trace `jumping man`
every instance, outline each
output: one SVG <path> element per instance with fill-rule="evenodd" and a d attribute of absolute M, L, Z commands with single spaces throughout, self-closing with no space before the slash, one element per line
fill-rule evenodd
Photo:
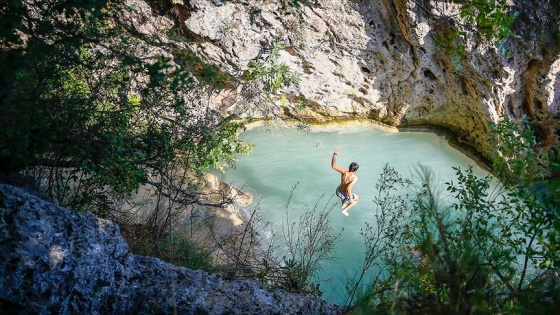
<path fill-rule="evenodd" d="M 332 168 L 341 174 L 341 181 L 340 185 L 336 188 L 336 195 L 340 198 L 342 203 L 341 205 L 342 213 L 347 216 L 349 215 L 347 211 L 357 203 L 359 202 L 360 196 L 351 192 L 353 187 L 358 178 L 355 174 L 360 166 L 356 162 L 352 162 L 349 167 L 348 172 L 346 169 L 339 167 L 336 163 L 336 158 L 340 151 L 335 150 L 333 154 L 331 164 Z"/>

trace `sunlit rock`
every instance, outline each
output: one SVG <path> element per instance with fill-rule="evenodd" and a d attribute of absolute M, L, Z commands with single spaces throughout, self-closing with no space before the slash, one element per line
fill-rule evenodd
<path fill-rule="evenodd" d="M 259 58 L 276 38 L 283 38 L 290 48 L 280 53 L 280 60 L 301 76 L 301 83 L 296 87 L 283 91 L 289 103 L 278 107 L 290 107 L 282 112 L 312 121 L 323 122 L 340 118 L 368 118 L 396 126 L 427 124 L 443 126 L 456 132 L 462 140 L 484 153 L 488 151 L 488 122 L 498 120 L 503 113 L 518 118 L 525 114 L 536 119 L 549 112 L 558 113 L 557 99 L 558 89 L 553 88 L 558 76 L 558 47 L 550 31 L 558 28 L 559 5 L 551 2 L 529 5 L 522 1 L 511 1 L 512 7 L 517 13 L 511 36 L 501 43 L 506 50 L 502 51 L 493 44 L 482 43 L 471 34 L 467 34 L 466 50 L 461 56 L 447 52 L 436 44 L 436 35 L 449 33 L 449 27 L 426 13 L 453 13 L 456 7 L 428 1 L 341 1 L 319 0 L 297 8 L 280 6 L 280 2 L 270 1 L 263 5 L 262 1 L 224 2 L 218 5 L 211 1 L 193 1 L 191 16 L 183 23 L 198 40 L 186 46 L 229 74 L 238 75 L 246 71 L 251 61 Z M 218 105 L 226 113 L 235 113 L 243 117 L 248 115 L 259 116 L 254 107 L 248 106 L 240 96 L 235 101 L 230 97 L 226 106 Z M 298 112 L 297 103 L 304 99 L 308 105 L 304 111 Z"/>

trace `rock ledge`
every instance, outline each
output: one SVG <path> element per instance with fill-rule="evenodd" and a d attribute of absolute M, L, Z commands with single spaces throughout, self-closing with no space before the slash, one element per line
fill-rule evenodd
<path fill-rule="evenodd" d="M 279 290 L 271 292 L 255 281 L 228 281 L 217 275 L 175 266 L 164 262 L 159 259 L 131 254 L 127 244 L 120 234 L 118 226 L 112 222 L 59 207 L 46 200 L 14 187 L 0 184 L 0 308 L 9 313 L 36 314 L 60 313 L 65 314 L 107 314 L 140 313 L 163 314 L 171 313 L 190 314 L 342 314 L 342 308 L 311 296 L 289 293 Z"/>

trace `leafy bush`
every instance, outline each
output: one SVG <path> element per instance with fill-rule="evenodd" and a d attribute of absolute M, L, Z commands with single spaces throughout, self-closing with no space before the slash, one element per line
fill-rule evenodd
<path fill-rule="evenodd" d="M 175 232 L 172 234 L 162 234 L 155 238 L 152 235 L 146 225 L 130 225 L 128 226 L 123 226 L 123 235 L 127 240 L 131 251 L 138 255 L 153 256 L 160 258 L 165 261 L 175 265 L 197 270 L 203 270 L 211 272 L 215 269 L 209 252 L 199 244 L 193 241 L 188 237 L 188 233 Z"/>
<path fill-rule="evenodd" d="M 527 117 L 524 117 L 517 123 L 510 120 L 508 116 L 502 116 L 499 124 L 491 123 L 493 137 L 491 139 L 492 147 L 496 148 L 492 156 L 494 171 L 499 178 L 508 186 L 529 186 L 529 184 L 542 179 L 549 174 L 549 164 L 548 157 L 543 149 L 539 147 L 534 134 Z"/>
<path fill-rule="evenodd" d="M 294 292 L 309 292 L 317 295 L 321 294 L 317 279 L 317 275 L 320 270 L 322 262 L 333 258 L 333 252 L 340 236 L 335 234 L 328 215 L 337 204 L 333 204 L 329 207 L 328 203 L 324 205 L 322 209 L 319 208 L 323 195 L 311 210 L 305 206 L 297 222 L 291 222 L 288 215 L 289 201 L 286 207 L 286 220 L 282 225 L 285 244 L 286 252 L 282 258 L 279 271 L 280 279 L 277 284 L 281 287 Z M 296 187 L 294 187 L 291 194 L 293 194 Z"/>
<path fill-rule="evenodd" d="M 298 75 L 292 72 L 286 64 L 278 62 L 279 52 L 287 47 L 283 41 L 277 40 L 273 45 L 267 55 L 262 58 L 257 59 L 250 63 L 245 78 L 247 81 L 256 80 L 265 84 L 265 92 L 272 93 L 277 89 L 283 86 L 289 87 L 293 85 L 298 84 L 300 79 Z"/>
<path fill-rule="evenodd" d="M 558 306 L 560 256 L 557 251 L 560 232 L 560 217 L 551 202 L 559 197 L 558 190 L 550 197 L 544 197 L 533 189 L 531 181 L 542 176 L 542 165 L 534 161 L 540 157 L 531 150 L 534 143 L 530 132 L 518 132 L 523 125 L 504 121 L 496 127 L 498 141 L 507 146 L 516 144 L 519 154 L 505 150 L 500 165 L 516 166 L 506 168 L 508 177 L 503 177 L 505 186 L 489 176 L 482 178 L 475 176 L 471 167 L 464 169 L 456 168 L 456 178 L 445 183 L 446 192 L 438 191 L 429 170 L 421 169 L 421 185 L 414 190 L 406 190 L 402 179 L 389 168 L 385 168 L 377 187 L 381 198 L 376 198 L 378 222 L 365 233 L 366 259 L 362 273 L 373 272 L 375 276 L 372 282 L 366 285 L 367 290 L 361 293 L 357 290 L 361 277 L 351 288 L 348 302 L 356 301 L 359 306 L 386 312 L 408 313 L 469 314 L 521 313 L 534 308 L 550 311 Z M 379 259 L 372 264 L 372 258 Z M 515 183 L 511 178 L 519 178 Z"/>

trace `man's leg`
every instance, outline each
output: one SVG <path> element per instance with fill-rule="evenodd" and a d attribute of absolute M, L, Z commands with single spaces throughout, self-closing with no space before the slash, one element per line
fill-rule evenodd
<path fill-rule="evenodd" d="M 345 203 L 349 200 L 346 195 L 343 194 L 338 191 L 338 188 L 336 191 L 336 196 L 340 198 L 341 200 L 341 209 L 345 207 Z"/>
<path fill-rule="evenodd" d="M 349 197 L 345 196 L 346 197 L 343 201 L 343 204 L 341 205 L 342 213 L 343 215 L 347 216 L 349 215 L 345 208 L 350 204 L 345 202 L 349 202 Z"/>
<path fill-rule="evenodd" d="M 360 201 L 360 196 L 356 194 L 354 194 L 354 196 L 353 201 L 349 202 L 344 208 L 343 206 L 343 214 L 348 216 L 347 210 L 348 210 Z"/>

